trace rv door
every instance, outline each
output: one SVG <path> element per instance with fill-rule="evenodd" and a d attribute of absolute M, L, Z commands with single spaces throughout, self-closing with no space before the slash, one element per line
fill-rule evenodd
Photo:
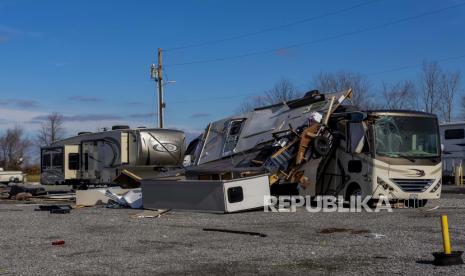
<path fill-rule="evenodd" d="M 347 151 L 350 153 L 360 153 L 362 152 L 365 141 L 365 128 L 363 122 L 348 122 L 347 125 Z"/>
<path fill-rule="evenodd" d="M 96 177 L 96 171 L 98 167 L 99 158 L 98 153 L 98 146 L 97 141 L 86 141 L 82 142 L 82 155 L 81 166 L 84 180 L 85 179 L 95 179 Z"/>
<path fill-rule="evenodd" d="M 228 125 L 226 137 L 222 155 L 224 156 L 233 154 L 239 140 L 239 137 L 241 133 L 245 119 L 234 119 L 236 120 L 231 120 Z"/>

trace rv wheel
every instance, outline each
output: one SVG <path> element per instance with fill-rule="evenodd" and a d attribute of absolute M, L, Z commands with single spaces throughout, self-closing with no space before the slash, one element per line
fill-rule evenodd
<path fill-rule="evenodd" d="M 325 156 L 329 153 L 330 149 L 330 145 L 329 140 L 327 137 L 322 136 L 318 136 L 313 139 L 313 149 L 317 156 Z"/>
<path fill-rule="evenodd" d="M 345 196 L 347 201 L 349 201 L 352 195 L 353 196 L 360 196 L 362 195 L 362 191 L 359 185 L 355 183 L 351 183 L 353 184 L 350 184 L 346 191 L 346 195 Z"/>

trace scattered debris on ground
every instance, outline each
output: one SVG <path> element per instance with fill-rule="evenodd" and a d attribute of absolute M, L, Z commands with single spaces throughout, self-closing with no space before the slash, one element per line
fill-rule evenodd
<path fill-rule="evenodd" d="M 48 211 L 52 214 L 63 214 L 70 213 L 71 209 L 72 209 L 71 205 L 39 205 L 39 208 L 35 209 L 35 211 Z"/>
<path fill-rule="evenodd" d="M 53 240 L 52 245 L 64 245 L 65 243 L 65 241 L 63 240 L 56 240 L 58 241 L 54 241 Z"/>
<path fill-rule="evenodd" d="M 144 210 L 143 212 L 132 215 L 131 214 L 131 218 L 158 218 L 170 211 L 169 209 L 167 210 Z"/>
<path fill-rule="evenodd" d="M 211 228 L 203 228 L 203 231 L 215 232 L 219 232 L 237 234 L 247 235 L 263 237 L 267 237 L 267 235 L 259 232 L 242 231 L 236 230 L 223 229 Z"/>

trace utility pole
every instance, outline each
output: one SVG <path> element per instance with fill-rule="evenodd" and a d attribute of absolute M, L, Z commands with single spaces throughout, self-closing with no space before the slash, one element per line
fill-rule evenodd
<path fill-rule="evenodd" d="M 162 67 L 162 49 L 158 47 L 158 65 L 156 66 L 152 63 L 151 70 L 151 78 L 157 83 L 158 93 L 158 126 L 159 128 L 163 128 L 164 124 L 163 118 L 165 105 L 163 95 L 163 88 Z"/>

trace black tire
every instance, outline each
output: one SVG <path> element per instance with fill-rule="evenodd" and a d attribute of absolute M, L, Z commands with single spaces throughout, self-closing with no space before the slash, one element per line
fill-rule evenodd
<path fill-rule="evenodd" d="M 312 142 L 312 147 L 314 152 L 316 156 L 326 156 L 330 151 L 330 143 L 328 138 L 324 136 L 318 136 L 314 138 Z"/>
<path fill-rule="evenodd" d="M 353 196 L 360 196 L 362 195 L 362 191 L 360 186 L 359 185 L 355 183 L 351 183 L 347 189 L 346 192 L 345 197 L 347 201 L 350 201 L 350 197 Z"/>

